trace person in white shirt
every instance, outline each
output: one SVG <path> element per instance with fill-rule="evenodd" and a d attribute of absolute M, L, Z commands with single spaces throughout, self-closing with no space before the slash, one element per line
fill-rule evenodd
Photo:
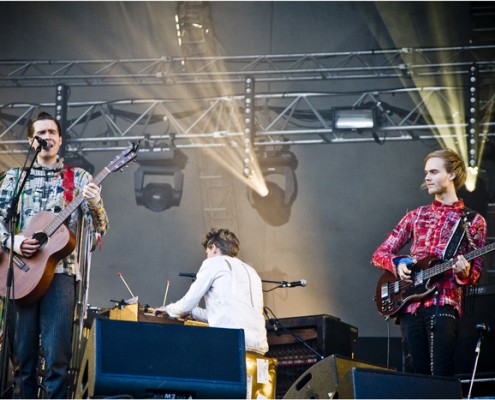
<path fill-rule="evenodd" d="M 165 309 L 168 315 L 175 318 L 190 315 L 193 319 L 206 322 L 212 327 L 244 329 L 246 351 L 250 351 L 263 355 L 268 351 L 267 335 L 263 313 L 263 296 L 261 279 L 253 267 L 245 263 L 236 257 L 239 251 L 239 241 L 235 234 L 227 229 L 211 229 L 206 235 L 202 243 L 207 255 L 198 272 L 196 278 L 183 298 L 174 303 L 167 305 Z M 205 309 L 197 306 L 204 296 L 205 302 Z"/>

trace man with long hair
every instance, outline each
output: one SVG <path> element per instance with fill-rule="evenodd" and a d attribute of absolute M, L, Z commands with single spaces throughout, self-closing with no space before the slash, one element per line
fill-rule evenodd
<path fill-rule="evenodd" d="M 412 372 L 442 376 L 454 376 L 454 353 L 458 331 L 458 321 L 462 314 L 463 287 L 476 284 L 482 272 L 483 258 L 476 258 L 470 262 L 462 255 L 485 245 L 486 233 L 486 222 L 480 214 L 466 208 L 462 199 L 457 198 L 456 191 L 465 184 L 467 173 L 465 164 L 456 152 L 447 149 L 432 152 L 425 157 L 425 176 L 423 186 L 434 199 L 432 203 L 408 212 L 373 254 L 372 262 L 376 267 L 392 272 L 400 282 L 411 283 L 412 275 L 416 264 L 429 257 L 440 259 L 450 258 L 455 260 L 451 269 L 442 273 L 435 283 L 437 288 L 428 296 L 418 298 L 403 307 L 398 316 L 404 343 L 410 356 Z M 410 242 L 409 254 L 402 255 L 398 252 Z M 461 235 L 453 235 L 458 231 Z M 448 246 L 452 242 L 456 246 Z"/>

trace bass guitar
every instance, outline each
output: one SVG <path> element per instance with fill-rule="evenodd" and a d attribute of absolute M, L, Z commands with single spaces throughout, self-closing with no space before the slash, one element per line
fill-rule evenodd
<path fill-rule="evenodd" d="M 57 215 L 47 211 L 43 211 L 33 216 L 28 226 L 22 233 L 26 237 L 36 238 L 41 245 L 39 250 L 31 257 L 24 257 L 13 253 L 13 273 L 12 298 L 22 304 L 29 304 L 38 300 L 45 293 L 52 281 L 56 266 L 60 260 L 71 254 L 77 244 L 74 234 L 70 231 L 65 222 L 84 200 L 83 195 L 79 194 Z M 98 185 L 112 172 L 120 170 L 137 157 L 137 145 L 133 145 L 131 149 L 126 149 L 109 163 L 92 181 Z M 10 251 L 0 246 L 0 295 L 5 297 L 7 286 L 7 279 L 9 267 Z"/>
<path fill-rule="evenodd" d="M 435 257 L 426 257 L 411 267 L 411 281 L 409 282 L 399 280 L 391 271 L 385 271 L 379 279 L 376 289 L 375 300 L 378 311 L 381 315 L 387 318 L 394 316 L 406 306 L 412 302 L 422 300 L 436 291 L 436 280 L 439 275 L 451 269 L 457 260 L 455 258 L 445 262 Z M 471 251 L 463 256 L 469 261 L 495 250 L 495 242 L 484 247 Z"/>

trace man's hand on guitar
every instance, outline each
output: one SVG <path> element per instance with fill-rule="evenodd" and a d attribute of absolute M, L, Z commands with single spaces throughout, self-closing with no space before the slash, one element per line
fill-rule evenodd
<path fill-rule="evenodd" d="M 33 238 L 30 238 L 23 240 L 21 244 L 20 245 L 20 252 L 22 256 L 26 257 L 30 257 L 34 255 L 38 250 L 40 248 L 40 244 L 38 240 Z"/>
<path fill-rule="evenodd" d="M 409 268 L 413 266 L 417 263 L 417 260 L 413 258 L 408 256 L 409 257 L 398 257 L 394 259 L 394 263 L 397 265 L 396 270 L 396 275 L 399 280 L 410 281 L 411 281 L 411 274 L 412 270 Z"/>
<path fill-rule="evenodd" d="M 471 265 L 470 264 L 465 258 L 464 256 L 460 255 L 459 255 L 456 262 L 453 266 L 453 269 L 455 273 L 460 277 L 458 278 L 464 279 L 468 277 L 470 272 Z"/>
<path fill-rule="evenodd" d="M 411 269 L 408 268 L 406 263 L 401 261 L 397 267 L 397 276 L 400 280 L 407 281 L 411 281 Z"/>
<path fill-rule="evenodd" d="M 40 247 L 40 244 L 38 240 L 33 238 L 26 238 L 23 234 L 19 234 L 14 236 L 14 253 L 18 254 L 25 257 L 29 257 L 33 256 Z M 5 243 L 5 248 L 10 249 L 11 244 L 10 237 Z"/>
<path fill-rule="evenodd" d="M 101 188 L 101 187 L 91 182 L 86 185 L 85 185 L 83 189 L 82 194 L 84 198 L 89 204 L 90 206 L 94 206 L 98 204 L 101 198 L 100 196 Z"/>

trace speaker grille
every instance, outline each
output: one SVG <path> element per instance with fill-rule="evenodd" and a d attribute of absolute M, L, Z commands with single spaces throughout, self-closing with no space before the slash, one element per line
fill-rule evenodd
<path fill-rule="evenodd" d="M 178 325 L 169 325 L 161 326 L 151 323 L 142 323 L 113 321 L 105 321 L 107 329 L 100 329 L 97 333 L 101 345 L 99 373 L 108 374 L 120 374 L 125 370 L 125 374 L 133 376 L 187 378 L 192 376 L 196 379 L 205 380 L 239 381 L 240 368 L 232 368 L 232 365 L 238 365 L 246 360 L 240 358 L 240 352 L 227 351 L 221 355 L 223 362 L 218 363 L 219 353 L 224 349 L 237 349 L 240 345 L 238 335 L 233 335 L 231 330 L 223 329 L 215 330 L 213 341 L 211 328 L 195 327 L 186 327 Z"/>
<path fill-rule="evenodd" d="M 100 319 L 95 319 L 86 347 L 76 387 L 76 398 L 83 398 L 110 396 L 123 396 L 134 398 L 245 398 L 247 385 L 244 334 L 243 329 L 228 329 Z"/>

